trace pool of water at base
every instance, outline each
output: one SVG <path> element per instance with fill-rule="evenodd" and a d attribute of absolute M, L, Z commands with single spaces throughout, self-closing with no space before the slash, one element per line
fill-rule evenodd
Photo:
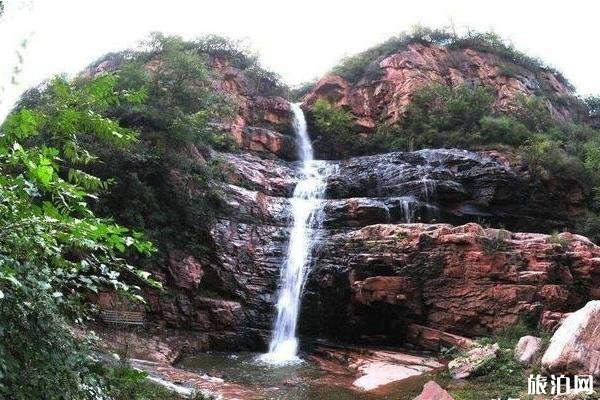
<path fill-rule="evenodd" d="M 353 379 L 350 375 L 347 376 L 332 374 L 322 370 L 315 364 L 307 361 L 297 364 L 278 366 L 266 364 L 258 360 L 259 354 L 247 352 L 232 353 L 220 352 L 206 352 L 185 357 L 178 363 L 177 367 L 198 373 L 221 378 L 230 383 L 236 383 L 256 391 L 266 400 L 401 400 L 414 398 L 428 379 L 426 376 L 411 378 L 384 386 L 374 391 L 367 393 L 354 390 L 349 387 Z"/>

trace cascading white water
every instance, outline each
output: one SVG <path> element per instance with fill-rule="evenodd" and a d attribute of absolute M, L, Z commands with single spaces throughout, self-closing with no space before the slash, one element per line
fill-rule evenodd
<path fill-rule="evenodd" d="M 312 145 L 308 135 L 306 122 L 303 112 L 298 104 L 292 104 L 291 108 L 294 116 L 294 129 L 297 136 L 299 157 L 301 161 L 300 179 L 295 188 L 291 202 L 291 209 L 293 220 L 285 263 L 282 267 L 277 305 L 277 314 L 268 353 L 261 356 L 261 360 L 274 364 L 286 364 L 300 361 L 297 355 L 298 341 L 296 335 L 296 330 L 302 291 L 311 261 L 312 248 L 317 238 L 313 229 L 319 227 L 320 221 L 321 200 L 326 187 L 327 164 L 321 161 L 314 160 Z"/>

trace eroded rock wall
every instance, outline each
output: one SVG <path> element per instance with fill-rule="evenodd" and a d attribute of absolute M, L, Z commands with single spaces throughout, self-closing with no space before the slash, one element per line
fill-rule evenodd
<path fill-rule="evenodd" d="M 307 334 L 358 337 L 366 335 L 401 341 L 408 323 L 413 322 L 469 336 L 492 332 L 523 317 L 535 322 L 545 312 L 565 312 L 579 306 L 579 300 L 597 295 L 594 259 L 600 256 L 596 247 L 582 237 L 565 235 L 556 238 L 541 234 L 525 234 L 484 228 L 475 224 L 455 227 L 435 222 L 451 221 L 458 225 L 484 219 L 509 228 L 548 231 L 564 225 L 569 217 L 571 194 L 535 186 L 526 176 L 489 156 L 472 152 L 451 150 L 429 150 L 357 158 L 339 162 L 328 180 L 321 245 L 315 249 L 313 268 L 304 297 L 301 321 L 302 332 Z M 172 324 L 200 330 L 223 331 L 225 338 L 240 332 L 253 339 L 246 343 L 258 345 L 268 338 L 273 316 L 279 271 L 285 257 L 290 223 L 289 200 L 296 182 L 296 164 L 243 154 L 223 154 L 228 184 L 222 189 L 228 205 L 214 223 L 211 234 L 215 259 L 205 266 L 206 274 L 200 274 L 182 257 L 182 271 L 190 270 L 204 282 L 186 296 L 161 302 L 169 305 L 157 310 L 157 315 Z M 541 192 L 556 204 L 565 204 L 563 213 L 526 198 Z M 220 298 L 209 302 L 202 293 L 205 287 L 216 288 Z M 177 276 L 185 287 L 195 284 Z"/>

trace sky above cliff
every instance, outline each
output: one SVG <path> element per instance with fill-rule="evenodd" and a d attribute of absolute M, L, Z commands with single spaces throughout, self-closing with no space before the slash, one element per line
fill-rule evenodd
<path fill-rule="evenodd" d="M 600 79 L 597 73 L 600 56 L 593 41 L 598 37 L 598 19 L 600 3 L 583 0 L 565 2 L 508 0 L 490 3 L 458 0 L 448 1 L 417 1 L 351 0 L 339 1 L 305 0 L 301 2 L 228 0 L 208 1 L 171 0 L 167 1 L 141 0 L 7 0 L 5 15 L 0 23 L 0 121 L 24 88 L 30 87 L 57 73 L 75 73 L 106 52 L 133 47 L 151 31 L 159 31 L 191 38 L 207 33 L 214 33 L 245 40 L 260 56 L 264 66 L 280 74 L 286 82 L 293 85 L 321 76 L 344 56 L 361 51 L 417 24 L 435 27 L 453 25 L 459 29 L 466 26 L 478 30 L 494 30 L 526 53 L 539 58 L 562 71 L 582 95 L 600 94 Z M 17 86 L 10 83 L 14 67 L 18 65 L 16 52 L 19 48 L 23 58 L 22 70 L 17 76 Z M 28 38 L 27 46 L 21 50 L 20 43 Z"/>

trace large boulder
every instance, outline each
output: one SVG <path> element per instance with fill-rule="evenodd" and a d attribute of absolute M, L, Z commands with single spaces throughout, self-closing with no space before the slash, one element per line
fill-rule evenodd
<path fill-rule="evenodd" d="M 589 301 L 584 307 L 568 316 L 554 334 L 547 349 L 544 354 L 541 361 L 543 369 L 549 372 L 556 372 L 577 375 L 592 375 L 600 378 L 600 301 Z"/>
<path fill-rule="evenodd" d="M 536 360 L 540 353 L 542 349 L 542 341 L 540 338 L 532 336 L 522 336 L 519 340 L 515 348 L 515 357 L 521 364 L 526 365 L 530 365 Z"/>

